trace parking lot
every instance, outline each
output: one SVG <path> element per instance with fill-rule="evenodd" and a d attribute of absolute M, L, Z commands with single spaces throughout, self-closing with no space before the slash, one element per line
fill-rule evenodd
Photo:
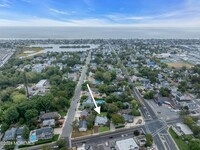
<path fill-rule="evenodd" d="M 157 114 L 158 116 L 167 121 L 168 120 L 170 120 L 175 119 L 179 117 L 179 112 L 175 112 L 171 107 L 165 104 L 161 105 L 163 106 L 157 106 L 159 105 L 154 102 L 156 101 L 148 101 L 148 102 L 153 109 Z"/>

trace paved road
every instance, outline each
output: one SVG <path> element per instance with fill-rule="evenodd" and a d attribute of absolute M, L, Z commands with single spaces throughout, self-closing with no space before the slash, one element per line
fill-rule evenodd
<path fill-rule="evenodd" d="M 88 67 L 89 62 L 90 64 L 91 56 L 91 51 L 89 51 L 88 57 L 87 57 L 85 65 L 82 70 L 81 75 L 79 79 L 78 83 L 75 90 L 74 96 L 71 103 L 70 107 L 68 111 L 67 118 L 65 121 L 64 126 L 63 124 L 62 135 L 61 133 L 60 138 L 64 138 L 69 139 L 70 147 L 71 145 L 71 138 L 72 126 L 71 126 L 75 116 L 75 109 L 77 108 L 78 102 L 80 98 L 82 85 L 84 81 Z M 33 150 L 37 150 L 42 149 L 42 146 L 40 145 L 36 146 L 34 146 L 26 149 Z M 53 143 L 49 143 L 50 144 L 46 144 L 51 147 L 52 147 Z"/>
<path fill-rule="evenodd" d="M 143 130 L 145 133 L 145 128 L 142 124 L 142 126 L 134 127 L 126 129 L 121 129 L 111 132 L 99 134 L 86 137 L 85 136 L 81 138 L 82 137 L 78 138 L 72 139 L 72 146 L 79 146 L 83 144 L 84 143 L 88 145 L 92 145 L 93 143 L 97 145 L 105 142 L 109 140 L 121 137 L 122 133 L 124 136 L 124 134 L 128 135 L 133 136 L 134 129 L 135 130 Z"/>
<path fill-rule="evenodd" d="M 153 110 L 143 98 L 137 89 L 134 86 L 133 91 L 133 93 L 132 93 L 137 100 L 143 105 L 140 110 L 146 122 L 146 123 L 145 127 L 147 132 L 153 134 L 153 138 L 155 143 L 157 146 L 159 150 L 164 150 L 166 149 L 164 145 L 165 143 L 160 139 L 159 133 L 165 131 L 166 131 L 166 129 L 167 123 L 162 120 L 163 121 L 160 121 L 156 114 Z M 128 79 L 131 84 L 131 80 L 129 77 L 127 70 L 121 61 L 118 55 L 115 50 L 114 50 L 108 40 L 109 48 L 116 54 L 117 58 L 119 64 L 120 62 L 121 68 L 122 66 L 123 71 L 128 78 Z M 165 142 L 166 142 L 166 144 L 171 145 L 172 142 L 175 145 L 173 141 L 167 132 L 165 133 L 167 138 Z M 172 147 L 173 148 L 169 147 L 169 150 L 177 150 L 176 146 L 172 146 Z M 149 123 L 147 122 L 152 121 L 153 119 L 153 123 Z"/>
<path fill-rule="evenodd" d="M 84 81 L 88 67 L 89 62 L 90 64 L 91 56 L 91 51 L 89 51 L 88 57 L 87 57 L 85 66 L 83 67 L 80 78 L 79 79 L 78 83 L 76 87 L 74 96 L 71 103 L 70 107 L 68 111 L 67 118 L 65 121 L 62 132 L 61 137 L 62 138 L 69 138 L 71 137 L 72 127 L 72 123 L 74 120 L 76 110 L 78 102 L 80 98 L 82 85 Z"/>

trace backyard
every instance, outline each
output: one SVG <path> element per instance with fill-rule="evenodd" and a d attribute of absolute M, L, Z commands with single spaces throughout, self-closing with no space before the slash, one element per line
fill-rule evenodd
<path fill-rule="evenodd" d="M 100 134 L 101 132 L 105 132 L 110 130 L 110 128 L 106 126 L 100 126 L 99 129 Z"/>
<path fill-rule="evenodd" d="M 72 133 L 72 138 L 78 137 L 85 136 L 93 134 L 93 130 L 89 130 L 82 132 L 81 133 L 78 129 L 74 129 Z"/>

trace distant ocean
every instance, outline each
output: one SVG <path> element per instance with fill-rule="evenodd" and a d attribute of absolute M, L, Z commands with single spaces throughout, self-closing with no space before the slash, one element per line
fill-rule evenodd
<path fill-rule="evenodd" d="M 149 28 L 129 27 L 0 27 L 0 39 L 54 39 L 58 38 L 65 39 L 106 39 L 112 38 L 117 39 L 122 38 L 126 39 L 133 38 L 151 38 L 178 39 L 200 39 L 200 28 Z"/>

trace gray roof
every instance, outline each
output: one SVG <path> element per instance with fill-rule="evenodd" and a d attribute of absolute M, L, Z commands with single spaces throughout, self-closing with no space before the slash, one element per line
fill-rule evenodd
<path fill-rule="evenodd" d="M 17 135 L 22 135 L 23 134 L 24 126 L 22 126 L 18 128 L 16 132 Z"/>
<path fill-rule="evenodd" d="M 87 121 L 83 120 L 80 120 L 79 123 L 79 128 L 83 128 L 87 129 Z"/>
<path fill-rule="evenodd" d="M 108 121 L 107 117 L 96 116 L 95 123 L 97 125 L 105 125 Z"/>
<path fill-rule="evenodd" d="M 83 108 L 88 105 L 91 107 L 94 107 L 94 103 L 90 100 L 86 100 L 88 101 L 84 101 L 82 104 L 82 106 Z"/>
<path fill-rule="evenodd" d="M 35 129 L 36 133 L 37 136 L 42 134 L 51 133 L 53 132 L 53 128 L 51 127 L 45 127 L 41 128 L 36 130 Z"/>
<path fill-rule="evenodd" d="M 84 109 L 81 113 L 81 116 L 87 116 L 88 115 L 88 111 Z"/>
<path fill-rule="evenodd" d="M 4 135 L 3 141 L 7 141 L 14 140 L 17 128 L 16 130 L 16 128 L 12 128 L 8 130 L 7 130 Z"/>
<path fill-rule="evenodd" d="M 48 112 L 50 113 L 45 113 L 40 115 L 40 119 L 44 120 L 53 119 L 57 117 L 59 117 L 61 116 L 57 113 L 59 112 Z"/>
<path fill-rule="evenodd" d="M 133 122 L 133 116 L 132 115 L 124 114 L 122 115 L 125 121 L 128 122 Z"/>
<path fill-rule="evenodd" d="M 42 123 L 43 126 L 54 126 L 55 124 L 55 119 L 50 119 L 48 120 L 44 120 Z"/>

